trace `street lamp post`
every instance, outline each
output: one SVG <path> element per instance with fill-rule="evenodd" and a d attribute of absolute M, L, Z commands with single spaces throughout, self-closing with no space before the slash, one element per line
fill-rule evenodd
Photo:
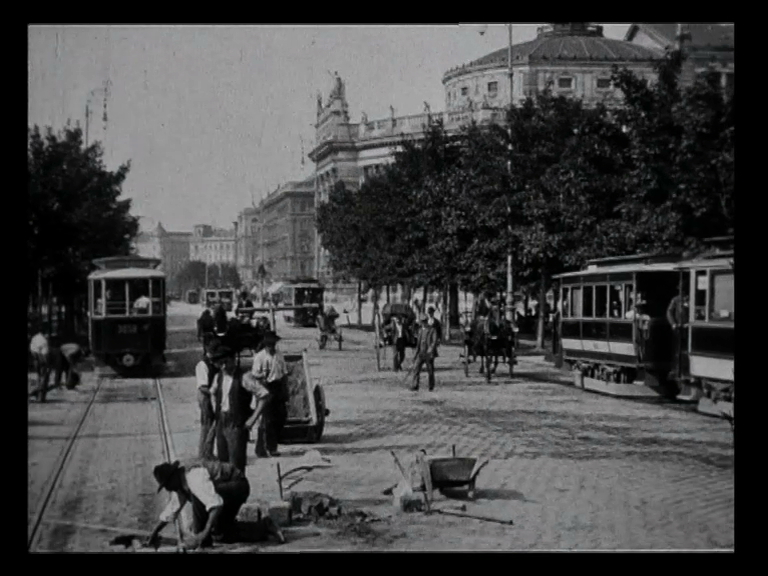
<path fill-rule="evenodd" d="M 514 305 L 513 286 L 512 249 L 509 245 L 507 256 L 507 283 L 506 306 L 506 317 L 508 321 L 512 322 Z M 512 23 L 508 23 L 509 40 L 508 51 L 508 71 L 509 79 L 510 111 L 513 104 L 513 75 L 512 54 L 513 38 Z M 508 118 L 508 135 L 509 137 L 507 166 L 510 180 L 512 176 L 512 126 Z M 509 240 L 511 243 L 511 209 L 509 205 L 509 199 L 507 199 L 507 208 Z"/>

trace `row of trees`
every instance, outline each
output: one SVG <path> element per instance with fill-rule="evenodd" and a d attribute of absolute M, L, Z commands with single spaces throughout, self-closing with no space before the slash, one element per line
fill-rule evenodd
<path fill-rule="evenodd" d="M 42 130 L 36 125 L 28 130 L 28 178 L 27 279 L 30 290 L 29 308 L 40 313 L 45 303 L 50 315 L 54 298 L 57 310 L 65 310 L 63 330 L 74 332 L 77 313 L 85 307 L 86 281 L 93 258 L 129 254 L 132 241 L 138 231 L 138 220 L 130 214 L 131 200 L 120 198 L 123 183 L 130 169 L 130 161 L 111 172 L 103 164 L 103 150 L 98 142 L 85 147 L 81 128 L 67 127 L 57 134 L 50 128 Z"/>
<path fill-rule="evenodd" d="M 624 96 L 624 106 L 614 109 L 584 106 L 581 101 L 545 92 L 508 109 L 507 125 L 468 126 L 450 135 L 439 122 L 431 123 L 422 141 L 404 140 L 391 165 L 353 192 L 339 182 L 318 210 L 317 225 L 334 270 L 375 288 L 396 284 L 439 287 L 457 285 L 466 290 L 503 292 L 506 284 L 506 253 L 512 250 L 516 285 L 538 290 L 542 303 L 553 274 L 585 264 L 587 259 L 639 252 L 656 253 L 697 247 L 705 238 L 730 233 L 734 223 L 734 95 L 723 93 L 718 74 L 704 74 L 688 87 L 680 86 L 681 54 L 673 51 L 657 65 L 657 82 L 650 83 L 623 69 L 614 68 L 612 81 Z M 542 346 L 544 318 L 540 315 L 538 338 Z"/>

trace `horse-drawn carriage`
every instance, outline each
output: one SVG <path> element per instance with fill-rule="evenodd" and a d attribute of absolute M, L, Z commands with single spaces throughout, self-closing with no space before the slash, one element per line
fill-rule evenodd
<path fill-rule="evenodd" d="M 490 382 L 492 374 L 496 372 L 501 356 L 508 365 L 510 378 L 514 374 L 514 366 L 517 362 L 515 358 L 515 337 L 516 327 L 504 317 L 500 305 L 490 305 L 486 307 L 478 307 L 470 320 L 470 312 L 465 313 L 464 334 L 464 347 L 462 355 L 465 375 L 469 375 L 470 356 L 474 362 L 480 356 L 480 373 L 486 375 L 486 380 Z"/>
<path fill-rule="evenodd" d="M 320 310 L 317 315 L 315 321 L 317 325 L 319 333 L 318 338 L 318 343 L 320 350 L 324 349 L 329 340 L 334 340 L 338 342 L 339 351 L 341 350 L 343 341 L 341 328 L 336 326 L 335 322 L 340 316 L 333 306 L 329 306 L 324 310 Z"/>

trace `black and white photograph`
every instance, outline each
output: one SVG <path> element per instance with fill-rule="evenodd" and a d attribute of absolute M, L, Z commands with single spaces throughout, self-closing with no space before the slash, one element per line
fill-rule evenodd
<path fill-rule="evenodd" d="M 28 553 L 603 552 L 735 552 L 735 126 L 734 23 L 459 22 L 436 24 L 28 24 L 27 425 Z"/>

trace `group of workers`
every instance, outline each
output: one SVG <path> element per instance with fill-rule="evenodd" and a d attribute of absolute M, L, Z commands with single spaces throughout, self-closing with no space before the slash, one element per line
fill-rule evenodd
<path fill-rule="evenodd" d="M 197 458 L 186 462 L 162 463 L 155 468 L 154 475 L 160 487 L 172 493 L 171 499 L 146 543 L 157 547 L 159 532 L 169 523 L 176 520 L 187 501 L 192 504 L 192 524 L 184 541 L 184 547 L 193 548 L 209 545 L 213 542 L 231 542 L 240 539 L 236 517 L 241 507 L 249 497 L 250 487 L 245 474 L 247 463 L 247 447 L 251 432 L 255 430 L 255 453 L 260 459 L 278 455 L 279 437 L 287 419 L 287 368 L 283 357 L 276 349 L 279 336 L 272 330 L 266 331 L 249 370 L 242 370 L 238 353 L 222 341 L 227 327 L 226 313 L 219 301 L 206 320 L 213 327 L 204 343 L 204 354 L 195 369 L 201 426 Z M 280 543 L 285 541 L 278 527 L 267 517 L 262 520 L 265 536 L 273 535 Z M 243 293 L 237 308 L 243 321 L 251 319 L 253 314 L 247 311 L 252 305 Z"/>
<path fill-rule="evenodd" d="M 428 379 L 428 390 L 435 390 L 434 361 L 438 354 L 438 349 L 442 336 L 442 326 L 435 313 L 435 308 L 430 305 L 425 313 L 418 313 L 418 326 L 414 326 L 417 332 L 416 339 L 414 361 L 412 369 L 412 379 L 409 389 L 416 392 L 420 385 L 420 377 L 422 369 L 426 368 Z M 404 318 L 399 314 L 392 314 L 388 328 L 392 336 L 392 343 L 394 348 L 393 365 L 395 372 L 401 371 L 405 358 L 405 350 L 407 346 L 409 337 L 408 330 Z"/>
<path fill-rule="evenodd" d="M 40 402 L 46 402 L 50 382 L 51 374 L 54 373 L 54 380 L 53 387 L 61 386 L 63 375 L 65 387 L 69 390 L 73 389 L 80 383 L 80 375 L 77 369 L 78 363 L 84 359 L 86 354 L 83 348 L 75 342 L 66 340 L 59 345 L 60 338 L 49 331 L 40 324 L 30 343 L 29 349 L 37 378 L 36 386 L 29 391 L 30 396 L 35 397 Z"/>

